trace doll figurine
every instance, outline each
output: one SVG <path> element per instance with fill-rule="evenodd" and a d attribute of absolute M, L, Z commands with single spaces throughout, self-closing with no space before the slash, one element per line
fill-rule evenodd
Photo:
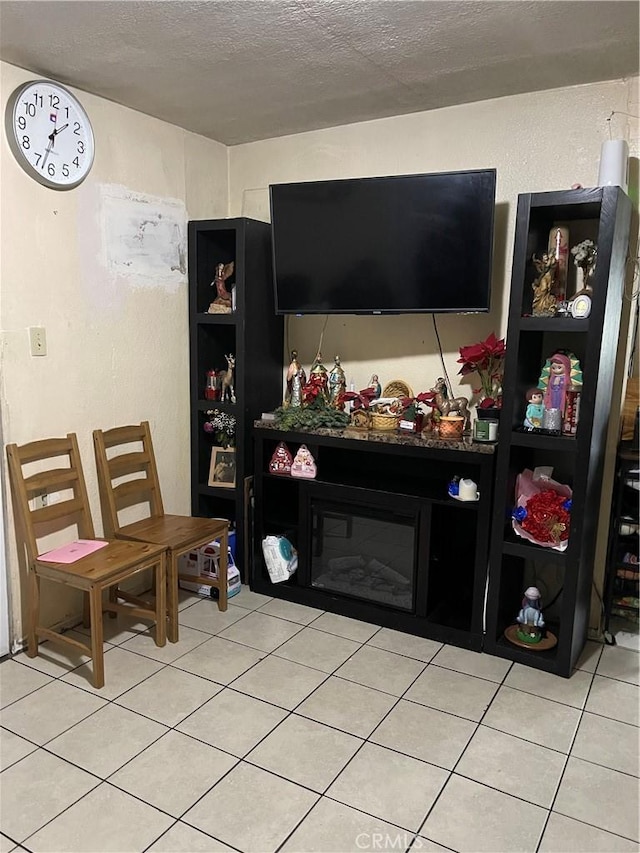
<path fill-rule="evenodd" d="M 566 403 L 566 394 L 571 382 L 571 365 L 569 357 L 561 353 L 554 353 L 551 357 L 549 364 L 549 376 L 546 388 L 543 397 L 545 409 L 553 409 L 558 410 L 564 415 Z"/>
<path fill-rule="evenodd" d="M 524 421 L 524 426 L 531 429 L 537 429 L 541 428 L 544 414 L 543 394 L 543 390 L 536 387 L 528 390 L 526 396 L 528 403 L 526 410 Z"/>
<path fill-rule="evenodd" d="M 517 633 L 518 638 L 523 642 L 533 644 L 539 642 L 542 638 L 542 630 L 545 624 L 541 608 L 540 593 L 537 587 L 530 587 L 525 591 L 521 609 L 517 617 L 518 626 Z"/>

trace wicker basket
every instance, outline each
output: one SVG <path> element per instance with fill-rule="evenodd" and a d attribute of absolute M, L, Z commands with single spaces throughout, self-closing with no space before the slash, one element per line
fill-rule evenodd
<path fill-rule="evenodd" d="M 400 398 L 404 397 L 413 398 L 414 394 L 410 386 L 402 380 L 391 380 L 384 388 L 382 394 L 383 397 L 393 397 Z"/>
<path fill-rule="evenodd" d="M 400 417 L 392 414 L 386 414 L 372 413 L 372 424 L 371 428 L 374 430 L 387 431 L 396 430 L 399 425 Z"/>

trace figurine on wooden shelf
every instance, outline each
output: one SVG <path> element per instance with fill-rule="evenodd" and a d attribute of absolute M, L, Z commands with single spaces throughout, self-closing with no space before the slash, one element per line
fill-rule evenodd
<path fill-rule="evenodd" d="M 374 390 L 375 394 L 374 399 L 377 399 L 382 396 L 382 388 L 377 374 L 373 374 L 368 387 Z"/>
<path fill-rule="evenodd" d="M 585 294 L 591 296 L 593 289 L 591 284 L 594 275 L 597 256 L 597 248 L 595 244 L 592 240 L 585 240 L 571 248 L 571 254 L 574 255 L 574 264 L 581 272 L 582 280 L 573 297 L 574 300 L 578 295 Z"/>
<path fill-rule="evenodd" d="M 225 358 L 227 362 L 227 367 L 226 371 L 221 371 L 220 375 L 221 381 L 221 398 L 222 402 L 236 403 L 234 383 L 234 378 L 235 358 L 233 354 L 225 354 Z"/>
<path fill-rule="evenodd" d="M 308 405 L 320 398 L 324 403 L 328 403 L 329 399 L 328 382 L 328 374 L 326 368 L 322 362 L 322 356 L 319 350 L 310 370 L 309 380 L 303 390 L 303 399 L 304 405 Z"/>
<path fill-rule="evenodd" d="M 468 429 L 470 421 L 469 408 L 469 402 L 468 398 L 461 396 L 453 398 L 449 397 L 446 380 L 440 376 L 431 390 L 434 395 L 433 401 L 441 416 L 446 417 L 456 415 L 464 418 L 464 429 Z"/>
<path fill-rule="evenodd" d="M 233 274 L 234 268 L 234 261 L 227 264 L 219 263 L 216 267 L 215 277 L 211 285 L 216 288 L 216 297 L 209 307 L 207 313 L 214 314 L 220 314 L 231 313 L 232 309 L 232 297 L 225 285 L 226 280 Z"/>
<path fill-rule="evenodd" d="M 342 401 L 344 400 L 344 394 L 346 390 L 346 377 L 340 361 L 340 358 L 337 354 L 334 359 L 334 366 L 331 370 L 328 377 L 329 403 L 332 407 L 342 409 L 344 405 Z"/>
<path fill-rule="evenodd" d="M 293 407 L 301 407 L 303 400 L 303 387 L 306 383 L 306 374 L 304 369 L 298 361 L 298 353 L 295 349 L 291 351 L 291 362 L 287 372 L 286 383 L 287 387 L 285 397 L 285 405 Z"/>
<path fill-rule="evenodd" d="M 570 391 L 574 393 L 579 391 L 582 385 L 582 372 L 579 361 L 573 353 L 566 351 L 557 351 L 548 359 L 543 368 L 538 385 L 543 392 L 543 401 L 545 412 L 543 419 L 543 427 L 560 431 L 563 427 L 566 417 Z"/>
<path fill-rule="evenodd" d="M 538 429 L 542 428 L 545 407 L 543 401 L 543 390 L 537 387 L 528 390 L 526 396 L 528 404 L 526 410 L 524 421 L 524 426 L 530 429 Z"/>
<path fill-rule="evenodd" d="M 519 640 L 524 643 L 537 644 L 543 639 L 543 629 L 545 624 L 541 608 L 541 600 L 540 593 L 537 587 L 530 587 L 525 591 L 521 609 L 517 617 L 518 627 L 516 633 Z"/>
<path fill-rule="evenodd" d="M 532 285 L 534 293 L 532 307 L 532 315 L 537 316 L 551 316 L 555 315 L 557 308 L 556 298 L 553 292 L 557 263 L 554 251 L 543 253 L 541 260 L 537 258 L 535 254 L 531 256 L 538 275 Z"/>

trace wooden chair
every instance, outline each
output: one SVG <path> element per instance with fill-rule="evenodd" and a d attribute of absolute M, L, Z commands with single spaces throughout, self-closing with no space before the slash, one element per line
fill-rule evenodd
<path fill-rule="evenodd" d="M 28 657 L 35 657 L 38 653 L 38 638 L 44 638 L 76 647 L 92 657 L 93 665 L 93 682 L 96 689 L 104 686 L 103 637 L 102 609 L 115 613 L 123 610 L 138 617 L 155 621 L 155 641 L 158 646 L 164 646 L 166 641 L 166 602 L 165 598 L 166 568 L 164 548 L 156 545 L 113 541 L 91 554 L 69 563 L 44 561 L 39 558 L 38 539 L 68 528 L 75 524 L 80 539 L 95 539 L 94 530 L 76 435 L 71 433 L 65 438 L 36 441 L 20 446 L 14 443 L 7 445 L 7 453 L 18 548 L 25 548 L 28 565 Z M 41 578 L 82 590 L 85 594 L 84 622 L 90 627 L 90 647 L 41 625 L 39 621 Z M 117 587 L 121 581 L 149 568 L 154 569 L 158 594 L 154 609 L 149 609 L 145 601 L 126 596 L 135 606 L 119 604 L 117 599 L 126 597 Z M 29 502 L 41 494 L 57 492 L 70 496 L 58 502 L 32 509 Z M 36 472 L 25 476 L 24 466 L 33 464 Z M 60 457 L 68 457 L 68 466 L 58 467 Z M 107 587 L 109 591 L 109 603 L 103 603 L 103 591 Z"/>
<path fill-rule="evenodd" d="M 148 542 L 163 546 L 167 552 L 167 580 L 168 638 L 170 642 L 178 642 L 178 580 L 183 579 L 218 588 L 218 610 L 227 611 L 227 577 L 228 521 L 224 520 L 165 514 L 162 499 L 149 425 L 146 421 L 138 425 L 123 426 L 104 431 L 96 429 L 93 434 L 104 530 L 107 536 L 140 542 Z M 178 575 L 179 556 L 217 539 L 221 547 L 217 579 L 204 576 Z M 138 521 L 120 526 L 119 514 L 126 508 L 141 504 L 148 504 L 150 515 Z M 131 444 L 142 445 L 141 449 L 131 450 Z"/>

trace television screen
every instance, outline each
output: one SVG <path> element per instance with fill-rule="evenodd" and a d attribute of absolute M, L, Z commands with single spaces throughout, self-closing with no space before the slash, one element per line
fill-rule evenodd
<path fill-rule="evenodd" d="M 280 314 L 392 314 L 426 312 L 485 312 L 489 310 L 496 173 L 495 169 L 470 171 L 270 185 L 270 197 L 276 312 Z"/>

